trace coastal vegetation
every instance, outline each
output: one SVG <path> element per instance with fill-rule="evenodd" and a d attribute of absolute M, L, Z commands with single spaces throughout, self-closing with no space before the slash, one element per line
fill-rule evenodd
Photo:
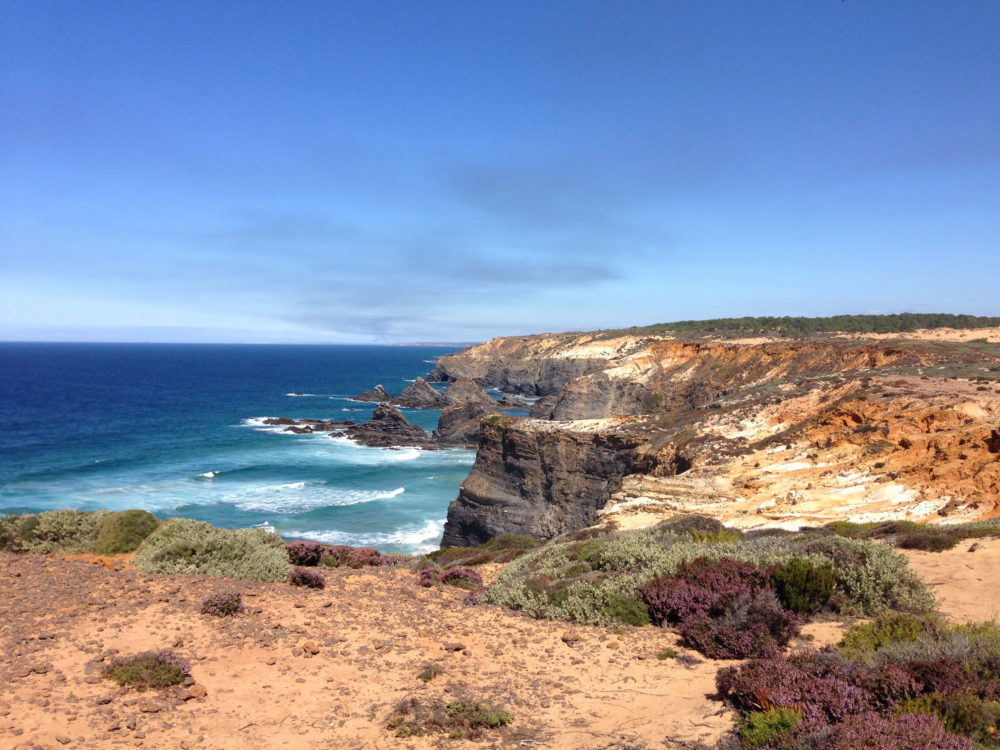
<path fill-rule="evenodd" d="M 180 657 L 171 650 L 141 652 L 132 656 L 115 658 L 105 667 L 104 676 L 123 686 L 133 687 L 141 692 L 150 689 L 157 689 L 182 683 L 190 674 L 190 665 L 188 661 Z"/>
<path fill-rule="evenodd" d="M 634 335 L 668 333 L 688 337 L 712 336 L 735 337 L 754 335 L 773 335 L 787 337 L 807 337 L 818 334 L 837 333 L 906 333 L 926 329 L 947 328 L 966 330 L 1000 327 L 1000 317 L 992 317 L 938 313 L 902 313 L 887 315 L 839 315 L 826 317 L 774 316 L 727 318 L 704 320 L 688 320 L 600 332 L 604 336 L 626 334 Z"/>
<path fill-rule="evenodd" d="M 284 541 L 276 534 L 260 529 L 220 529 L 203 522 L 188 519 L 172 518 L 163 522 L 138 548 L 134 561 L 137 568 L 148 573 L 222 576 L 263 581 L 281 581 L 287 578 L 291 568 Z"/>
<path fill-rule="evenodd" d="M 740 532 L 711 519 L 689 516 L 634 531 L 587 529 L 543 543 L 521 535 L 498 538 L 478 548 L 442 549 L 426 555 L 404 556 L 298 540 L 287 542 L 260 529 L 227 530 L 180 518 L 159 522 L 138 547 L 135 564 L 148 572 L 185 573 L 278 581 L 317 589 L 326 585 L 319 569 L 395 566 L 413 571 L 421 585 L 465 588 L 465 602 L 500 605 L 535 617 L 614 627 L 654 625 L 674 629 L 682 645 L 711 659 L 741 660 L 717 672 L 717 691 L 739 714 L 732 738 L 735 747 L 771 750 L 872 747 L 1000 748 L 1000 628 L 995 623 L 951 625 L 934 612 L 935 599 L 909 568 L 898 547 L 943 550 L 961 541 L 1000 535 L 1000 520 L 935 527 L 899 522 L 861 524 L 838 522 L 816 529 Z M 53 511 L 0 518 L 3 549 L 21 553 L 94 551 L 103 528 L 110 538 L 130 537 L 151 525 L 141 511 L 124 513 Z M 449 701 L 413 698 L 398 705 L 384 726 L 399 738 L 430 734 L 473 739 L 513 721 L 513 715 L 492 702 L 473 697 Z M 183 659 L 163 650 L 109 661 L 104 676 L 142 691 L 180 683 L 189 677 Z M 858 618 L 836 646 L 813 650 L 799 632 L 810 619 L 832 616 Z M 223 618 L 243 612 L 242 594 L 228 589 L 203 600 L 199 612 Z M 662 648 L 654 653 L 660 661 L 689 658 L 675 648 Z M 492 585 L 484 585 L 486 565 L 503 566 Z M 434 664 L 416 675 L 424 683 L 441 673 Z"/>

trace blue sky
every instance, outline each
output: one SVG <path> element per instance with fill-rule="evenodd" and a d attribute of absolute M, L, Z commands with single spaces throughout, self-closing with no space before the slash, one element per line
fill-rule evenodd
<path fill-rule="evenodd" d="M 0 340 L 321 342 L 472 341 L 499 335 L 626 326 L 693 318 L 912 311 L 1000 315 L 1000 7 L 998 0 L 705 0 L 642 2 L 149 2 L 12 0 L 0 7 Z"/>

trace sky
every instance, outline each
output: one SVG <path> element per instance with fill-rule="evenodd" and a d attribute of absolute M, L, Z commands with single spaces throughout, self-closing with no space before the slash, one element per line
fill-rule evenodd
<path fill-rule="evenodd" d="M 0 5 L 0 340 L 357 343 L 484 340 L 497 335 L 623 327 L 678 320 L 737 316 L 936 312 L 1000 316 L 1000 2 L 990 0 L 666 0 L 297 2 L 11 0 Z"/>

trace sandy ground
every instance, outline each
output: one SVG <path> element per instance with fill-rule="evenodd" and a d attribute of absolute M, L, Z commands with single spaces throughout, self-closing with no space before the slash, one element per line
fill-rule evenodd
<path fill-rule="evenodd" d="M 928 585 L 938 599 L 940 610 L 955 622 L 980 622 L 990 620 L 1000 622 L 1000 590 L 997 585 L 997 572 L 1000 568 L 1000 539 L 985 538 L 960 542 L 955 548 L 945 553 L 934 553 L 918 551 L 905 551 L 911 567 Z"/>
<path fill-rule="evenodd" d="M 112 570 L 83 560 L 2 554 L 0 565 L 0 748 L 415 748 L 596 748 L 617 749 L 713 747 L 732 725 L 733 715 L 713 697 L 715 671 L 726 662 L 709 662 L 680 647 L 672 632 L 650 627 L 616 630 L 533 620 L 495 607 L 462 605 L 465 592 L 447 587 L 421 588 L 409 570 L 326 570 L 327 588 L 317 592 L 288 586 L 191 577 L 152 577 L 123 566 Z M 1000 563 L 1000 539 L 968 541 L 945 553 L 907 552 L 915 570 L 932 586 L 946 614 L 958 621 L 995 619 L 1000 605 L 993 578 Z M 453 740 L 440 735 L 400 739 L 384 726 L 396 704 L 412 697 L 424 703 L 468 699 L 492 702 L 515 714 L 514 724 L 474 740 Z M 191 659 L 193 685 L 143 693 L 118 687 L 99 674 L 111 656 L 167 647 Z M 213 592 L 242 590 L 249 612 L 234 619 L 199 615 L 200 601 Z M 806 626 L 810 647 L 838 641 L 845 624 L 827 621 Z M 427 684 L 416 675 L 431 663 L 442 672 Z M 671 647 L 690 659 L 657 659 L 656 652 Z"/>
<path fill-rule="evenodd" d="M 701 742 L 711 747 L 732 724 L 732 714 L 711 698 L 717 665 L 678 647 L 676 635 L 658 628 L 602 629 L 535 620 L 491 606 L 465 607 L 463 591 L 449 587 L 421 588 L 412 572 L 398 570 L 326 571 L 327 587 L 321 591 L 295 589 L 290 586 L 185 577 L 151 577 L 131 569 L 111 570 L 79 560 L 3 554 L 0 559 L 0 748 L 114 747 L 193 748 L 408 748 L 450 747 L 619 748 L 685 748 Z M 474 741 L 452 740 L 440 736 L 400 739 L 384 727 L 395 704 L 412 696 L 423 702 L 469 698 L 498 704 L 515 715 L 514 723 Z M 157 693 L 122 689 L 99 675 L 110 656 L 168 647 L 191 659 L 194 685 Z M 234 588 L 241 590 L 251 613 L 233 619 L 199 615 L 199 605 L 208 594 Z M 692 663 L 656 659 L 656 653 L 667 646 L 692 655 Z M 416 676 L 428 664 L 437 665 L 443 673 L 426 684 Z"/>

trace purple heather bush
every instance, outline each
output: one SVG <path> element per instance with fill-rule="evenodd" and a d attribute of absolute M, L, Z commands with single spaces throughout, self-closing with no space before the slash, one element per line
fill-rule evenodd
<path fill-rule="evenodd" d="M 976 747 L 971 740 L 948 732 L 936 716 L 906 713 L 891 718 L 875 713 L 865 713 L 837 726 L 829 738 L 829 744 L 823 744 L 831 750 L 857 750 L 861 748 L 877 750 L 972 750 Z"/>
<path fill-rule="evenodd" d="M 469 590 L 475 590 L 483 587 L 483 580 L 481 574 L 472 569 L 461 567 L 450 568 L 441 573 L 439 579 L 440 582 L 446 584 Z"/>
<path fill-rule="evenodd" d="M 242 613 L 244 610 L 241 593 L 236 591 L 230 591 L 216 594 L 205 599 L 202 603 L 200 609 L 201 614 L 205 614 L 222 617 Z"/>
<path fill-rule="evenodd" d="M 689 619 L 707 616 L 712 609 L 720 610 L 730 600 L 739 595 L 753 594 L 769 587 L 769 576 L 767 572 L 751 564 L 727 558 L 716 560 L 700 558 L 680 563 L 674 575 L 665 575 L 651 581 L 638 589 L 638 597 L 647 606 L 652 622 L 677 624 Z"/>
<path fill-rule="evenodd" d="M 426 568 L 418 571 L 418 584 L 424 587 L 431 587 L 438 578 L 438 571 L 434 568 Z"/>
<path fill-rule="evenodd" d="M 325 580 L 322 575 L 315 571 L 305 567 L 295 567 L 289 574 L 288 579 L 288 583 L 295 586 L 303 586 L 316 589 L 323 589 L 325 586 Z"/>
<path fill-rule="evenodd" d="M 716 676 L 716 684 L 720 694 L 727 696 L 741 711 L 764 711 L 776 708 L 795 708 L 801 711 L 803 728 L 816 729 L 838 723 L 856 714 L 892 708 L 881 701 L 877 695 L 869 691 L 870 676 L 867 671 L 834 653 L 822 651 L 784 657 L 751 660 L 741 665 L 722 669 Z"/>
<path fill-rule="evenodd" d="M 639 588 L 637 595 L 646 607 L 653 622 L 675 624 L 687 644 L 710 658 L 723 659 L 776 656 L 792 637 L 798 633 L 800 618 L 782 606 L 770 585 L 770 575 L 768 571 L 751 564 L 727 558 L 716 560 L 701 558 L 680 564 L 674 574 L 662 576 Z"/>
<path fill-rule="evenodd" d="M 323 554 L 323 545 L 317 542 L 298 540 L 286 543 L 286 547 L 290 563 L 295 566 L 314 566 L 318 565 Z"/>
<path fill-rule="evenodd" d="M 379 566 L 385 564 L 392 564 L 383 560 L 378 550 L 368 547 L 359 548 L 343 545 L 324 548 L 321 562 L 329 567 L 348 567 L 356 569 L 371 566 Z"/>
<path fill-rule="evenodd" d="M 763 590 L 752 593 L 741 593 L 730 599 L 721 613 L 717 616 L 706 615 L 689 617 L 679 625 L 678 630 L 686 644 L 710 658 L 719 659 L 763 658 L 777 656 L 792 637 L 798 634 L 800 618 L 780 605 L 773 591 Z"/>
<path fill-rule="evenodd" d="M 463 601 L 464 604 L 469 605 L 475 605 L 479 603 L 487 591 L 487 587 L 482 587 L 470 592 Z"/>

